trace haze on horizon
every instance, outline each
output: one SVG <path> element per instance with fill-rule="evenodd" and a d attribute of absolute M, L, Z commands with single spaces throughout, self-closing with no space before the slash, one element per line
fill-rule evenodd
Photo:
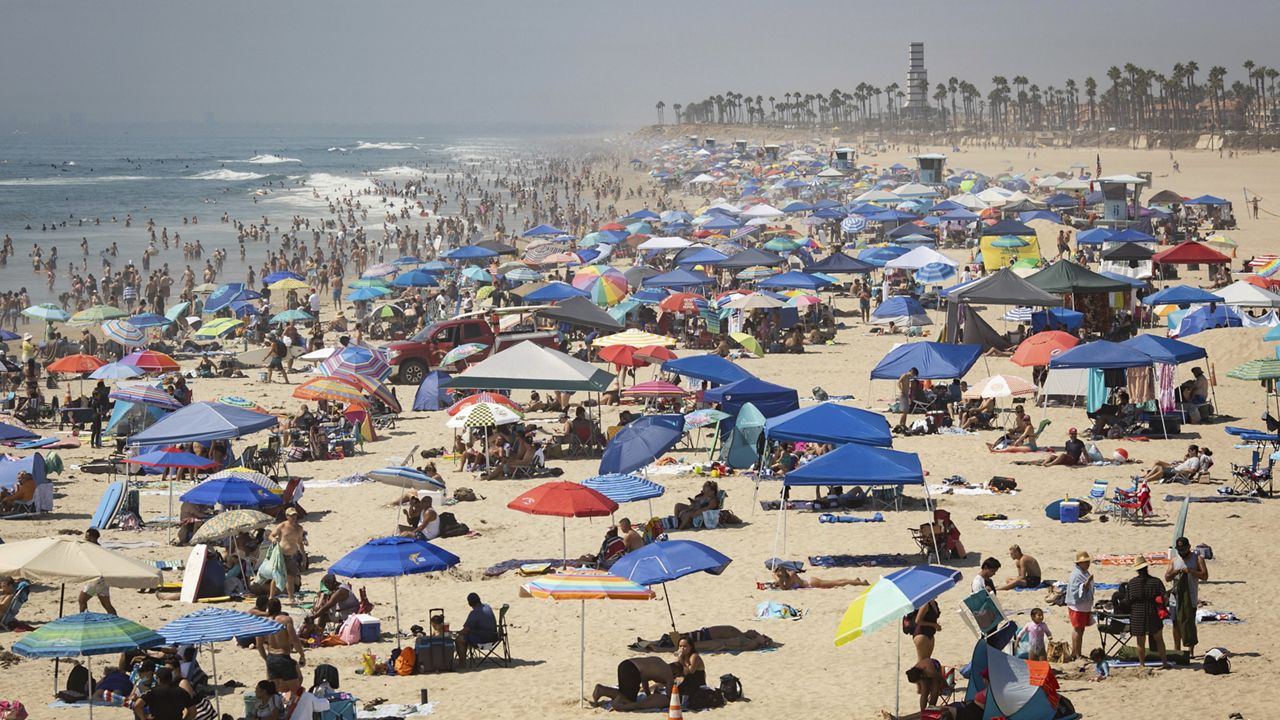
<path fill-rule="evenodd" d="M 1105 88 L 1107 67 L 1131 62 L 1165 72 L 1177 61 L 1226 66 L 1230 80 L 1243 78 L 1242 62 L 1279 63 L 1272 40 L 1280 3 L 1221 2 L 1206 13 L 1203 2 L 1117 3 L 1094 0 L 1048 4 L 999 0 L 965 5 L 932 1 L 915 4 L 909 16 L 898 5 L 817 0 L 787 4 L 715 0 L 609 3 L 572 0 L 430 3 L 396 0 L 255 3 L 239 0 L 199 3 L 45 0 L 10 4 L 0 28 L 0 130 L 76 117 L 85 123 L 204 122 L 290 125 L 455 124 L 631 128 L 656 121 L 655 102 L 686 103 L 729 90 L 767 96 L 797 90 L 817 92 L 904 81 L 908 41 L 925 41 L 930 85 L 955 75 L 987 92 L 992 75 L 1023 75 L 1044 86 L 1093 75 Z"/>

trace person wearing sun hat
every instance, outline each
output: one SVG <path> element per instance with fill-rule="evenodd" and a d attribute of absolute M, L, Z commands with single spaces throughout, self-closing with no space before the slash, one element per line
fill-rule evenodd
<path fill-rule="evenodd" d="M 1072 659 L 1080 658 L 1084 632 L 1093 622 L 1094 590 L 1094 579 L 1090 571 L 1092 559 L 1088 552 L 1082 550 L 1075 554 L 1075 564 L 1068 582 L 1064 599 L 1069 611 L 1069 617 L 1072 630 Z"/>
<path fill-rule="evenodd" d="M 1163 620 L 1161 612 L 1166 594 L 1163 582 L 1149 573 L 1150 563 L 1145 556 L 1139 555 L 1133 568 L 1137 574 L 1126 585 L 1127 594 L 1131 605 L 1130 632 L 1136 641 L 1139 666 L 1145 666 L 1148 640 L 1159 654 L 1164 668 L 1170 668 L 1163 636 Z"/>

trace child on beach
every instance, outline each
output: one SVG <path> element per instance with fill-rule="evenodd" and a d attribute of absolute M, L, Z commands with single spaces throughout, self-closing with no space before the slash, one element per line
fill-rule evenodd
<path fill-rule="evenodd" d="M 1102 648 L 1096 648 L 1090 653 L 1089 658 L 1094 667 L 1094 673 L 1091 680 L 1095 682 L 1101 681 L 1110 677 L 1110 669 L 1109 662 L 1105 653 Z"/>
<path fill-rule="evenodd" d="M 1048 627 L 1044 622 L 1044 614 L 1042 609 L 1036 608 L 1030 612 L 1031 621 L 1024 626 L 1018 637 L 1019 643 L 1025 641 L 1027 645 L 1027 658 L 1031 660 L 1038 660 L 1042 661 L 1047 659 L 1047 640 L 1053 637 Z"/>

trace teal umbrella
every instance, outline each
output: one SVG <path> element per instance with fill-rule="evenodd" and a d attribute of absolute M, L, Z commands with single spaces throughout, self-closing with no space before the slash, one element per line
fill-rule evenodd
<path fill-rule="evenodd" d="M 348 294 L 345 299 L 351 301 L 365 301 L 375 299 L 390 294 L 390 290 L 384 287 L 361 287 Z"/>
<path fill-rule="evenodd" d="M 184 313 L 190 305 L 188 301 L 183 301 L 170 306 L 164 311 L 164 316 L 175 323 L 182 317 Z"/>
<path fill-rule="evenodd" d="M 477 266 L 468 266 L 462 270 L 462 274 L 469 279 L 478 282 L 491 282 L 493 278 L 487 270 Z"/>
<path fill-rule="evenodd" d="M 44 303 L 26 308 L 22 312 L 23 316 L 44 320 L 49 323 L 56 322 L 64 322 L 70 319 L 70 315 L 67 311 L 56 305 L 51 303 Z"/>
<path fill-rule="evenodd" d="M 781 237 L 776 237 L 765 243 L 763 247 L 768 250 L 779 252 L 784 252 L 793 250 L 800 246 L 799 244 L 790 239 Z"/>
<path fill-rule="evenodd" d="M 1017 236 L 1005 235 L 997 238 L 990 243 L 991 247 L 1014 249 L 1028 246 L 1030 243 Z"/>
<path fill-rule="evenodd" d="M 289 309 L 276 314 L 270 319 L 270 323 L 275 324 L 282 324 L 290 322 L 313 322 L 316 318 L 309 313 L 300 309 Z"/>

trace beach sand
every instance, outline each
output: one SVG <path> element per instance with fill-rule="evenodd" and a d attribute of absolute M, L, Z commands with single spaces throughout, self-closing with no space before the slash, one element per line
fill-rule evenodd
<path fill-rule="evenodd" d="M 586 689 L 615 682 L 615 667 L 637 636 L 654 638 L 670 629 L 661 589 L 653 602 L 554 603 L 517 597 L 523 579 L 512 573 L 485 580 L 484 568 L 511 558 L 555 558 L 561 551 L 560 521 L 508 511 L 506 502 L 542 481 L 483 481 L 440 462 L 450 489 L 469 486 L 485 499 L 446 508 L 479 534 L 438 541 L 463 561 L 448 574 L 406 577 L 399 584 L 401 626 L 427 625 L 428 608 L 445 607 L 450 623 L 462 625 L 469 591 L 496 607 L 508 603 L 513 667 L 400 678 L 356 676 L 360 654 L 368 649 L 384 659 L 396 642 L 311 650 L 303 677 L 310 685 L 311 667 L 326 662 L 340 669 L 342 689 L 362 698 L 412 703 L 426 687 L 439 718 L 599 715 L 604 710 L 579 709 L 579 612 L 586 611 Z M 667 586 L 681 631 L 725 623 L 767 634 L 780 644 L 777 651 L 705 656 L 710 684 L 728 672 L 740 678 L 749 701 L 709 713 L 715 717 L 771 718 L 807 715 L 871 718 L 893 705 L 897 684 L 904 712 L 915 708 L 915 689 L 895 679 L 897 658 L 908 668 L 915 655 L 894 625 L 836 649 L 834 629 L 859 588 L 783 592 L 756 590 L 756 583 L 770 579 L 763 562 L 771 556 L 916 552 L 909 530 L 927 519 L 918 504 L 873 524 L 819 524 L 816 513 L 789 513 L 785 551 L 780 545 L 778 515 L 755 506 L 750 479 L 723 478 L 730 508 L 747 522 L 744 526 L 675 535 L 712 545 L 735 560 L 722 576 L 696 575 Z M 975 640 L 956 612 L 980 558 L 993 554 L 1006 562 L 997 582 L 1008 578 L 1007 547 L 1016 543 L 1040 561 L 1046 579 L 1067 579 L 1077 549 L 1097 554 L 1166 550 L 1178 504 L 1163 501 L 1165 494 L 1214 495 L 1211 485 L 1154 486 L 1156 519 L 1142 526 L 1094 521 L 1063 525 L 1045 518 L 1043 506 L 1065 496 L 1086 495 L 1095 478 L 1126 486 L 1142 466 L 1039 469 L 1012 465 L 1012 460 L 1043 456 L 988 454 L 990 432 L 972 436 L 945 435 L 897 440 L 895 448 L 919 453 L 932 484 L 956 473 L 978 483 L 1000 474 L 1018 479 L 1016 496 L 942 496 L 939 501 L 960 528 L 971 557 L 961 562 L 962 588 L 946 594 L 935 656 L 949 667 L 967 663 Z M 1280 589 L 1264 540 L 1270 500 L 1258 503 L 1193 504 L 1186 530 L 1192 542 L 1213 545 L 1212 580 L 1200 590 L 1203 601 L 1248 620 L 1243 625 L 1201 626 L 1199 652 L 1221 645 L 1235 654 L 1231 675 L 1211 678 L 1195 669 L 1121 673 L 1102 684 L 1064 678 L 1061 689 L 1087 717 L 1115 717 L 1127 707 L 1169 718 L 1266 717 L 1276 710 L 1268 690 L 1272 666 L 1264 629 L 1268 602 Z M 1245 219 L 1239 188 L 1246 186 L 1280 211 L 1280 175 L 1273 154 L 1219 160 L 1216 153 L 1178 152 L 1183 173 L 1171 176 L 1168 152 L 1101 150 L 1104 174 L 1153 170 L 1156 189 L 1171 188 L 1185 195 L 1212 193 L 1237 201 L 1239 257 L 1276 249 L 1277 218 Z M 890 381 L 868 382 L 869 370 L 895 340 L 867 335 L 846 298 L 837 304 L 849 325 L 831 346 L 743 361 L 744 367 L 767 380 L 798 388 L 802 398 L 818 385 L 832 395 L 854 395 L 856 406 L 882 411 L 895 393 Z M 314 590 L 325 567 L 359 544 L 392 531 L 394 488 L 372 482 L 347 488 L 310 488 L 304 497 L 312 563 L 304 585 Z M 1257 427 L 1266 402 L 1258 385 L 1225 378 L 1225 371 L 1250 358 L 1274 356 L 1259 330 L 1214 330 L 1189 339 L 1208 348 L 1217 376 L 1217 406 L 1237 424 Z M 444 413 L 407 412 L 387 438 L 342 461 L 290 464 L 291 472 L 322 482 L 396 462 L 412 448 L 449 446 Z M 75 465 L 100 454 L 86 448 L 63 452 L 68 468 L 58 479 L 54 515 L 0 523 L 5 542 L 83 530 L 108 480 L 76 471 Z M 1105 455 L 1122 446 L 1141 461 L 1179 458 L 1189 441 L 1215 450 L 1214 480 L 1228 478 L 1232 462 L 1248 462 L 1248 450 L 1233 448 L 1220 423 L 1188 427 L 1180 438 L 1147 442 L 1099 441 Z M 951 155 L 949 165 L 989 172 L 1094 165 L 1094 148 L 1037 151 L 977 149 Z M 24 659 L 3 672 L 0 697 L 20 697 L 37 718 L 84 718 L 84 710 L 47 709 L 53 662 Z M 293 385 L 259 383 L 254 372 L 248 380 L 194 380 L 196 400 L 237 393 L 279 412 L 295 412 L 301 403 L 289 396 Z M 120 614 L 153 628 L 198 608 L 119 588 L 111 594 Z M 224 643 L 216 648 L 220 681 L 235 679 L 251 688 L 264 674 L 257 653 Z M 162 546 L 123 551 L 139 559 L 182 559 L 189 549 L 165 546 L 166 530 L 105 531 L 104 541 L 158 541 Z M 609 521 L 598 517 L 567 522 L 569 554 L 595 553 Z M 697 490 L 702 477 L 658 475 L 668 493 L 652 503 L 659 516 Z M 367 590 L 385 634 L 393 629 L 391 580 L 354 581 Z M 1033 410 L 1053 421 L 1043 439 L 1060 448 L 1067 427 L 1088 425 L 1081 409 Z M 41 623 L 58 616 L 57 587 L 35 591 L 20 617 Z M 754 608 L 765 599 L 786 602 L 805 612 L 799 621 L 755 621 Z M 997 373 L 1030 376 L 1006 358 L 981 359 L 969 380 Z M 973 516 L 996 512 L 1031 523 L 1025 530 L 988 530 Z M 1040 606 L 1045 592 L 1001 593 L 1000 602 L 1010 611 Z M 571 481 L 594 475 L 597 459 L 553 460 Z M 809 570 L 811 576 L 877 578 L 891 569 Z M 1052 608 L 1046 619 L 1057 640 L 1069 639 L 1066 610 Z M 1098 582 L 1122 582 L 1133 574 L 1121 567 L 1096 567 Z M 143 518 L 165 513 L 165 495 L 142 497 Z M 624 504 L 618 516 L 648 518 L 647 504 Z M 240 713 L 239 690 L 222 698 L 224 710 Z M 871 160 L 886 164 L 906 159 L 906 150 Z M 676 451 L 680 460 L 705 459 L 705 452 Z M 765 482 L 759 495 L 776 498 L 779 485 Z M 98 717 L 125 717 L 125 710 L 101 708 Z M 1099 644 L 1092 628 L 1086 636 L 1085 652 Z M 400 386 L 398 393 L 407 405 L 414 389 Z M 606 423 L 618 410 L 606 408 Z"/>

